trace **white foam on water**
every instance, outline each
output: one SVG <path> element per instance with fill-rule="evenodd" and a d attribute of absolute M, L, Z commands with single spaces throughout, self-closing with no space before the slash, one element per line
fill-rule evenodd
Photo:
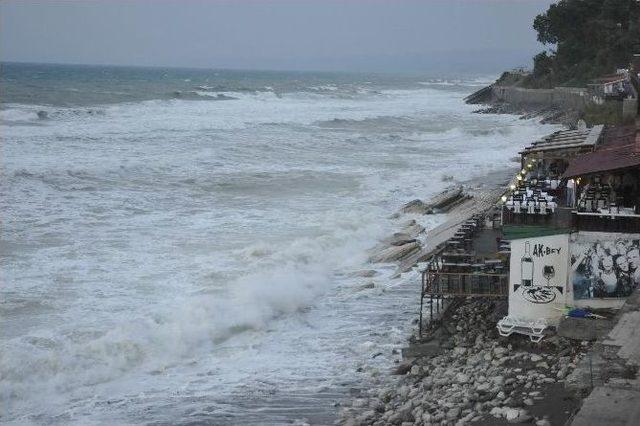
<path fill-rule="evenodd" d="M 327 414 L 334 408 L 316 395 L 344 392 L 345 387 L 371 381 L 355 371 L 360 366 L 384 371 L 393 364 L 391 350 L 402 344 L 416 315 L 419 276 L 414 271 L 390 281 L 393 269 L 377 264 L 378 275 L 364 279 L 348 273 L 367 266 L 367 249 L 399 226 L 387 217 L 412 198 L 426 198 L 443 189 L 442 175 L 466 179 L 504 168 L 521 147 L 554 128 L 512 117 L 470 114 L 474 107 L 462 104 L 463 92 L 445 92 L 434 89 L 370 91 L 342 99 L 327 85 L 323 93 L 224 92 L 238 100 L 216 101 L 159 100 L 103 106 L 100 114 L 75 113 L 78 109 L 12 105 L 2 111 L 2 120 L 22 120 L 41 109 L 52 117 L 38 126 L 3 127 L 5 164 L 0 194 L 5 223 L 2 239 L 3 278 L 1 314 L 4 323 L 0 352 L 0 392 L 5 422 L 80 424 L 202 421 L 238 424 L 257 420 L 276 424 L 317 411 Z M 444 220 L 440 215 L 422 219 L 430 227 Z M 361 287 L 373 280 L 373 288 Z"/>

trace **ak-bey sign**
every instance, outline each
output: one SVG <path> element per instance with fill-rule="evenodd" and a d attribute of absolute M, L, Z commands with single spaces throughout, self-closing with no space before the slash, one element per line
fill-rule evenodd
<path fill-rule="evenodd" d="M 557 254 L 559 255 L 562 249 L 561 247 L 555 248 L 550 247 L 543 244 L 537 243 L 538 244 L 534 244 L 533 255 L 534 257 L 538 257 L 540 258 L 546 256 Z M 525 242 L 526 246 L 527 242 Z"/>
<path fill-rule="evenodd" d="M 529 317 L 533 319 L 546 318 L 551 319 L 557 316 L 555 307 L 564 306 L 566 299 L 568 260 L 568 234 L 516 240 L 511 241 L 510 287 L 509 316 Z"/>

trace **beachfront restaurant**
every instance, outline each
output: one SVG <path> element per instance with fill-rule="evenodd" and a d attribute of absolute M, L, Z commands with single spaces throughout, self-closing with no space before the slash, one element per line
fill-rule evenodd
<path fill-rule="evenodd" d="M 520 153 L 522 170 L 517 174 L 509 186 L 509 190 L 503 195 L 502 224 L 536 224 L 554 222 L 558 222 L 560 226 L 565 226 L 571 219 L 570 212 L 574 193 L 572 185 L 567 189 L 567 181 L 563 180 L 563 176 L 572 158 L 595 150 L 602 140 L 603 126 L 595 126 L 591 129 L 567 130 L 559 131 L 531 144 Z M 571 180 L 570 185 L 575 184 Z"/>
<path fill-rule="evenodd" d="M 563 223 L 511 224 L 503 225 L 504 238 L 510 241 L 511 254 L 509 276 L 509 314 L 498 323 L 499 332 L 506 336 L 514 332 L 529 335 L 532 340 L 543 339 L 546 328 L 558 325 L 567 307 L 591 309 L 619 308 L 627 297 L 640 285 L 640 135 L 633 126 L 608 129 L 606 136 L 594 151 L 578 155 L 570 159 L 561 179 L 576 186 L 571 209 L 571 220 Z"/>

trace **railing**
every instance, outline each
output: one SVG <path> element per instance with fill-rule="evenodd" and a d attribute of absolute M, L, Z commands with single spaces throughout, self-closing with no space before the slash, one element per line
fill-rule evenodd
<path fill-rule="evenodd" d="M 425 287 L 425 292 L 427 295 L 442 296 L 455 296 L 496 297 L 500 297 L 508 295 L 508 274 L 487 273 L 449 272 L 426 272 Z"/>
<path fill-rule="evenodd" d="M 471 297 L 491 297 L 500 298 L 507 297 L 509 292 L 509 275 L 505 274 L 478 272 L 445 272 L 439 269 L 436 262 L 431 262 L 428 268 L 422 272 L 422 280 L 419 325 L 419 336 L 422 337 L 423 325 L 423 310 L 425 297 L 429 299 L 430 322 L 434 321 L 434 310 L 437 316 L 443 305 L 443 299 L 448 298 Z"/>
<path fill-rule="evenodd" d="M 512 211 L 505 206 L 503 206 L 502 215 L 502 225 L 543 225 L 553 227 L 566 228 L 572 226 L 571 208 L 557 207 L 553 213 L 541 214 L 536 213 L 532 214 L 525 212 L 516 212 Z"/>
<path fill-rule="evenodd" d="M 425 271 L 423 274 L 423 283 L 425 295 L 437 297 L 442 296 L 463 296 L 502 297 L 509 294 L 509 274 L 501 274 L 478 272 L 459 272 Z"/>
<path fill-rule="evenodd" d="M 594 213 L 578 212 L 572 212 L 572 217 L 573 227 L 579 231 L 619 232 L 630 233 L 640 233 L 640 215 L 620 214 Z"/>

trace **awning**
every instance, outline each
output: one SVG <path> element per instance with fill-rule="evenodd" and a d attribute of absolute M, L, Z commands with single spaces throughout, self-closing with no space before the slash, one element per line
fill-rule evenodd
<path fill-rule="evenodd" d="M 577 156 L 571 160 L 568 167 L 563 175 L 564 178 L 568 178 L 586 175 L 639 167 L 640 167 L 640 142 L 635 142 L 630 144 L 606 146 L 599 149 L 593 152 Z"/>

